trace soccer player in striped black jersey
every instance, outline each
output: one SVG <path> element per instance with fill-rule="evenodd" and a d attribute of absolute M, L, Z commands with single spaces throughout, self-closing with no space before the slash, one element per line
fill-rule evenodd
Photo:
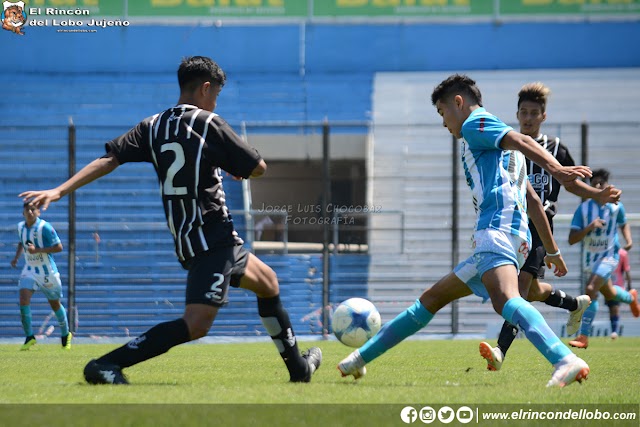
<path fill-rule="evenodd" d="M 589 200 L 580 204 L 574 214 L 568 241 L 572 245 L 584 241 L 584 247 L 582 264 L 588 277 L 586 287 L 586 292 L 593 301 L 583 314 L 580 334 L 576 339 L 569 342 L 571 346 L 579 348 L 587 348 L 591 325 L 599 307 L 598 300 L 598 292 L 602 292 L 607 300 L 613 300 L 629 304 L 634 317 L 640 317 L 640 305 L 638 298 L 637 290 L 633 289 L 628 292 L 622 288 L 606 286 L 619 262 L 619 251 L 621 247 L 618 235 L 618 227 L 626 242 L 624 249 L 628 251 L 633 246 L 630 225 L 626 222 L 625 209 L 622 203 L 615 204 L 609 203 L 601 204 L 593 200 Z M 602 188 L 607 186 L 610 173 L 604 169 L 599 169 L 593 172 L 591 183 L 595 188 Z"/>
<path fill-rule="evenodd" d="M 550 283 L 542 282 L 545 270 L 544 266 L 546 253 L 538 232 L 534 224 L 530 224 L 532 243 L 529 256 L 519 274 L 519 287 L 521 295 L 529 301 L 542 301 L 547 305 L 563 308 L 570 311 L 566 332 L 570 336 L 578 331 L 583 313 L 590 303 L 590 298 L 586 295 L 574 297 L 560 290 L 554 290 Z M 518 93 L 518 109 L 516 114 L 520 127 L 520 132 L 531 137 L 554 157 L 562 166 L 575 166 L 574 161 L 567 148 L 558 138 L 541 133 L 541 125 L 546 119 L 546 108 L 550 91 L 542 82 L 526 83 Z M 557 202 L 561 184 L 546 170 L 532 161 L 527 159 L 527 171 L 529 180 L 541 201 L 550 226 L 553 233 L 553 219 L 557 211 Z M 518 331 L 517 327 L 505 321 L 499 336 L 497 347 L 493 348 L 486 342 L 480 343 L 480 353 L 487 361 L 487 370 L 499 370 Z M 613 186 L 597 189 L 578 180 L 568 183 L 564 188 L 582 198 L 593 198 L 601 203 L 618 202 L 621 192 Z"/>
<path fill-rule="evenodd" d="M 518 273 L 528 254 L 531 240 L 527 212 L 538 227 L 544 246 L 550 253 L 546 261 L 554 264 L 558 275 L 566 275 L 566 266 L 553 238 L 540 201 L 527 179 L 525 155 L 544 167 L 561 183 L 567 183 L 579 177 L 590 176 L 590 170 L 583 166 L 564 167 L 552 156 L 531 138 L 515 131 L 483 108 L 481 93 L 473 80 L 466 76 L 454 74 L 435 87 L 430 99 L 443 119 L 443 124 L 456 138 L 462 138 L 462 159 L 464 173 L 471 191 L 477 216 L 474 237 L 474 254 L 424 292 L 414 304 L 385 325 L 374 337 L 339 363 L 338 368 L 343 376 L 353 375 L 357 379 L 366 373 L 365 366 L 404 339 L 425 327 L 439 310 L 451 302 L 472 294 L 491 300 L 495 311 L 524 330 L 528 339 L 555 368 L 553 375 L 547 386 L 564 386 L 576 381 L 582 381 L 589 373 L 589 367 L 559 340 L 536 309 L 518 294 Z"/>
<path fill-rule="evenodd" d="M 20 241 L 17 247 L 15 256 L 11 262 L 11 266 L 16 268 L 20 255 L 24 252 L 25 264 L 19 279 L 19 298 L 21 319 L 26 338 L 21 351 L 29 350 L 36 342 L 32 326 L 32 317 L 30 305 L 31 299 L 35 291 L 40 289 L 47 299 L 57 319 L 61 333 L 62 348 L 68 351 L 71 347 L 72 335 L 69 331 L 68 319 L 65 308 L 61 303 L 62 293 L 61 279 L 53 255 L 64 250 L 60 239 L 52 225 L 40 218 L 40 210 L 35 206 L 27 202 L 23 206 L 23 215 L 25 220 L 18 224 L 18 233 Z"/>
<path fill-rule="evenodd" d="M 129 162 L 147 162 L 153 164 L 161 185 L 161 193 L 168 226 L 174 238 L 176 255 L 184 268 L 188 270 L 186 289 L 186 305 L 184 315 L 176 320 L 159 324 L 127 344 L 87 364 L 84 371 L 85 379 L 90 383 L 128 384 L 123 369 L 164 353 L 174 346 L 206 336 L 220 308 L 226 304 L 229 286 L 250 290 L 256 294 L 259 315 L 287 367 L 291 382 L 309 382 L 313 373 L 320 365 L 322 354 L 319 348 L 314 347 L 300 355 L 289 317 L 280 300 L 278 280 L 274 271 L 242 246 L 243 242 L 237 234 L 225 203 L 221 169 L 241 180 L 260 176 L 266 171 L 266 164 L 257 151 L 242 140 L 222 118 L 214 113 L 218 96 L 227 78 L 219 65 L 207 57 L 195 56 L 184 59 L 177 70 L 180 95 L 177 105 L 144 120 L 128 132 L 106 144 L 106 154 L 95 160 L 57 188 L 43 191 L 28 191 L 19 195 L 45 209 L 50 203 L 116 169 L 119 165 Z"/>

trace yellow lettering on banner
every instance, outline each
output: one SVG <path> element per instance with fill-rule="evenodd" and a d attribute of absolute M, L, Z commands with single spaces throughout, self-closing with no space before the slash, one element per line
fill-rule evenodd
<path fill-rule="evenodd" d="M 583 0 L 559 0 L 559 3 L 563 5 L 572 5 L 576 4 L 581 5 L 585 3 L 585 1 Z"/>
<path fill-rule="evenodd" d="M 99 6 L 99 0 L 33 0 L 29 2 L 29 6 L 50 6 L 54 7 L 63 6 Z"/>
<path fill-rule="evenodd" d="M 181 5 L 182 1 L 183 0 L 151 0 L 151 6 L 154 7 L 172 7 Z"/>
<path fill-rule="evenodd" d="M 360 7 L 364 6 L 383 7 L 412 6 L 446 6 L 451 3 L 458 6 L 469 6 L 472 0 L 336 0 L 336 7 Z M 548 2 L 553 0 L 544 0 Z"/>
<path fill-rule="evenodd" d="M 336 0 L 336 5 L 339 7 L 356 7 L 363 6 L 367 5 L 368 1 L 369 0 Z"/>
<path fill-rule="evenodd" d="M 262 6 L 275 7 L 284 7 L 284 0 L 150 0 L 152 7 L 174 7 L 178 6 L 199 7 L 210 7 L 214 6 L 225 7 L 235 6 L 242 7 L 258 7 Z M 49 0 L 52 1 L 77 1 L 75 0 Z M 368 0 L 356 0 L 366 4 Z M 100 0 L 84 0 L 95 2 Z M 38 1 L 45 1 L 43 0 L 35 0 Z"/>
<path fill-rule="evenodd" d="M 262 0 L 236 0 L 235 2 L 237 6 L 248 7 L 262 6 Z"/>
<path fill-rule="evenodd" d="M 196 7 L 214 6 L 214 0 L 187 0 L 187 6 Z"/>
<path fill-rule="evenodd" d="M 450 0 L 404 0 L 404 2 L 401 2 L 403 6 L 417 6 L 415 5 L 424 6 L 447 6 Z"/>
<path fill-rule="evenodd" d="M 395 6 L 399 6 L 400 4 L 400 0 L 372 0 L 372 4 L 373 6 L 382 7 Z"/>
<path fill-rule="evenodd" d="M 531 6 L 548 5 L 554 2 L 552 1 L 554 0 L 522 0 L 524 6 Z"/>
<path fill-rule="evenodd" d="M 48 5 L 56 7 L 57 6 L 76 6 L 76 0 L 49 0 L 49 4 Z"/>

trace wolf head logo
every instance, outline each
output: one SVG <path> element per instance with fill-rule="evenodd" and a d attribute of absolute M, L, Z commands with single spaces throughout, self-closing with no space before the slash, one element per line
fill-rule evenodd
<path fill-rule="evenodd" d="M 27 16 L 24 10 L 24 1 L 15 2 L 5 1 L 3 3 L 3 11 L 0 17 L 3 29 L 13 32 L 18 35 L 24 35 L 23 27 L 27 20 Z"/>

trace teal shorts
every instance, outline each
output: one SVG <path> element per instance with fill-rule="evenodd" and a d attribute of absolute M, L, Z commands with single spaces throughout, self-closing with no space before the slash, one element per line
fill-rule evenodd
<path fill-rule="evenodd" d="M 63 297 L 61 281 L 59 273 L 48 274 L 44 275 L 40 274 L 35 274 L 31 271 L 25 269 L 23 270 L 19 280 L 19 289 L 27 289 L 32 291 L 41 290 L 48 300 L 59 300 Z"/>
<path fill-rule="evenodd" d="M 487 271 L 503 265 L 513 265 L 519 270 L 524 264 L 529 252 L 530 242 L 518 236 L 491 229 L 478 230 L 474 236 L 475 249 L 473 255 L 456 266 L 453 273 L 467 285 L 474 294 L 482 298 L 484 302 L 489 299 L 489 295 L 481 279 Z"/>

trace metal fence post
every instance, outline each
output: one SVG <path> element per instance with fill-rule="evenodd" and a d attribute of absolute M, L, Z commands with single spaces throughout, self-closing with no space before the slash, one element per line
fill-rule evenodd
<path fill-rule="evenodd" d="M 330 130 L 328 121 L 325 117 L 322 127 L 323 136 L 322 140 L 323 146 L 323 194 L 322 198 L 323 210 L 323 288 L 322 296 L 323 310 L 322 324 L 323 322 L 323 335 L 328 335 L 329 331 L 330 290 L 330 252 L 329 248 L 331 240 L 330 225 L 327 219 L 331 216 L 329 212 L 329 205 L 331 202 L 331 180 L 329 134 Z"/>
<path fill-rule="evenodd" d="M 76 257 L 76 199 L 75 192 L 69 193 L 68 210 L 68 297 L 67 307 L 68 305 L 69 328 L 72 332 L 76 333 L 77 315 L 77 311 L 75 299 L 76 271 L 75 265 Z M 68 175 L 70 179 L 75 174 L 76 164 L 76 129 L 72 117 L 69 117 L 68 134 Z"/>
<path fill-rule="evenodd" d="M 581 126 L 581 165 L 588 165 L 588 123 L 582 121 Z M 581 292 L 584 292 L 586 287 L 586 279 L 584 271 L 584 241 L 582 239 L 580 247 L 580 280 Z M 582 199 L 583 202 L 587 199 Z"/>
<path fill-rule="evenodd" d="M 457 181 L 459 168 L 458 149 L 458 141 L 455 136 L 452 136 L 452 177 L 451 181 L 452 185 L 451 191 L 452 197 L 452 203 L 451 242 L 451 259 L 452 271 L 458 263 L 459 253 L 458 241 L 459 229 L 459 223 L 458 218 L 459 214 L 458 209 L 458 188 Z M 451 318 L 451 333 L 455 335 L 459 332 L 459 311 L 458 300 L 456 300 L 452 303 Z"/>

